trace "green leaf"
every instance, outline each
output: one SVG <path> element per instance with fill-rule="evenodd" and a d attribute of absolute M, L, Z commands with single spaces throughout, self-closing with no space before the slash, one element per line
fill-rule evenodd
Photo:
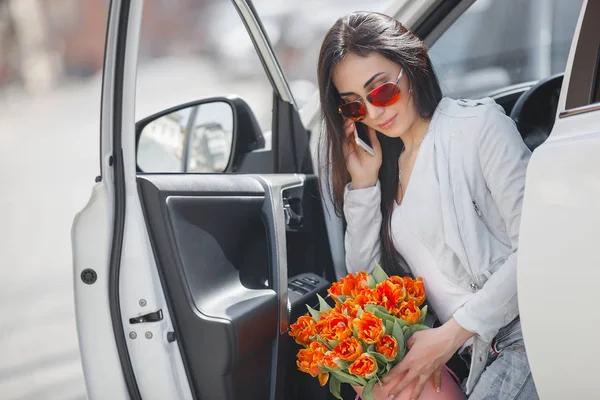
<path fill-rule="evenodd" d="M 309 312 L 315 321 L 317 322 L 320 320 L 321 316 L 320 312 L 314 309 L 308 305 L 306 305 L 307 308 Z"/>
<path fill-rule="evenodd" d="M 411 336 L 416 332 L 425 330 L 430 329 L 428 326 L 420 324 L 409 325 L 410 335 Z"/>
<path fill-rule="evenodd" d="M 339 303 L 343 304 L 347 298 L 347 296 L 342 295 L 338 296 L 331 294 L 330 295 L 331 297 Z"/>
<path fill-rule="evenodd" d="M 352 363 L 348 361 L 343 360 L 339 358 L 336 358 L 334 361 L 339 367 L 342 370 L 347 370 Z"/>
<path fill-rule="evenodd" d="M 424 324 L 425 320 L 427 315 L 428 307 L 426 304 L 421 310 L 421 314 L 420 318 L 418 322 L 420 324 Z"/>
<path fill-rule="evenodd" d="M 392 335 L 394 323 L 393 322 L 389 320 L 385 320 L 385 334 L 388 335 Z"/>
<path fill-rule="evenodd" d="M 411 335 L 410 326 L 407 325 L 407 326 L 402 327 L 403 334 L 404 336 L 404 340 L 407 341 Z"/>
<path fill-rule="evenodd" d="M 373 396 L 373 389 L 377 381 L 377 379 L 372 379 L 365 385 L 363 389 L 362 396 L 363 400 L 375 400 Z"/>
<path fill-rule="evenodd" d="M 336 378 L 335 376 L 331 376 L 331 374 L 330 373 L 329 382 L 329 388 L 332 395 L 336 398 L 340 400 L 344 400 L 343 399 L 340 393 L 341 391 L 341 381 Z"/>
<path fill-rule="evenodd" d="M 327 340 L 323 338 L 318 335 L 314 335 L 309 338 L 313 341 L 316 340 L 323 344 L 330 350 L 332 350 L 333 349 L 331 345 L 329 344 Z"/>
<path fill-rule="evenodd" d="M 361 343 L 363 349 L 363 353 L 368 351 L 368 348 L 369 346 L 364 340 L 360 339 L 359 338 L 359 342 Z"/>
<path fill-rule="evenodd" d="M 363 315 L 363 311 L 364 312 L 362 308 L 359 308 L 357 312 L 356 318 L 359 318 L 360 320 L 362 313 Z"/>
<path fill-rule="evenodd" d="M 330 309 L 331 311 L 331 306 L 318 294 L 317 295 L 319 302 L 320 311 L 323 312 L 328 312 Z"/>
<path fill-rule="evenodd" d="M 395 323 L 393 329 L 392 335 L 398 343 L 398 349 L 395 361 L 398 362 L 402 360 L 405 354 L 406 350 L 406 346 L 405 342 L 407 338 L 404 332 L 404 327 L 402 327 L 397 323 Z"/>
<path fill-rule="evenodd" d="M 400 343 L 404 343 L 405 339 L 404 340 L 404 335 L 402 327 L 397 323 L 399 322 L 395 322 L 393 326 L 392 333 L 392 335 L 397 342 L 400 347 Z"/>
<path fill-rule="evenodd" d="M 397 318 L 393 316 L 386 312 L 387 313 L 382 312 L 381 310 L 375 309 L 374 309 L 372 313 L 373 314 L 377 317 L 381 319 L 385 324 L 385 321 L 391 321 L 393 324 L 397 319 Z"/>
<path fill-rule="evenodd" d="M 367 279 L 367 285 L 370 289 L 374 289 L 376 287 L 377 283 L 375 279 L 370 275 Z"/>
<path fill-rule="evenodd" d="M 390 315 L 388 310 L 384 307 L 379 305 L 371 304 L 367 304 L 364 306 L 364 310 L 369 312 L 374 313 L 377 311 L 379 311 L 385 314 Z"/>
<path fill-rule="evenodd" d="M 407 327 L 409 326 L 408 322 L 407 322 L 404 320 L 400 318 L 397 318 L 397 320 L 398 324 L 402 327 L 406 326 Z"/>
<path fill-rule="evenodd" d="M 336 340 L 331 340 L 330 339 L 329 344 L 334 348 L 340 344 L 340 341 Z"/>
<path fill-rule="evenodd" d="M 367 346 L 367 350 L 365 351 L 370 352 L 374 352 L 375 350 L 375 344 L 371 344 Z"/>
<path fill-rule="evenodd" d="M 398 342 L 398 347 L 397 354 L 394 361 L 395 363 L 396 364 L 400 362 L 404 357 L 406 354 L 407 349 L 406 346 L 406 342 L 403 340 Z"/>
<path fill-rule="evenodd" d="M 397 364 L 393 363 L 388 363 L 385 368 L 385 374 L 389 373 L 389 371 Z"/>
<path fill-rule="evenodd" d="M 330 371 L 340 382 L 359 386 L 364 386 L 367 382 L 364 378 L 358 377 L 350 374 L 344 371 L 339 370 Z"/>
<path fill-rule="evenodd" d="M 393 360 L 388 360 L 384 355 L 379 353 L 375 351 L 368 351 L 368 355 L 369 354 L 375 358 L 381 365 L 385 366 Z"/>
<path fill-rule="evenodd" d="M 388 279 L 388 276 L 385 272 L 381 267 L 378 262 L 375 262 L 374 270 L 373 271 L 372 275 L 376 282 L 376 283 L 380 283 Z"/>

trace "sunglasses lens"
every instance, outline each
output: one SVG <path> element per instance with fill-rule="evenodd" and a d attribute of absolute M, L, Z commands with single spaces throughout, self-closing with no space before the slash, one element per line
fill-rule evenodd
<path fill-rule="evenodd" d="M 365 118 L 366 114 L 366 111 L 362 103 L 358 101 L 353 102 L 345 103 L 340 106 L 340 110 L 343 115 L 355 121 L 359 121 Z"/>
<path fill-rule="evenodd" d="M 393 83 L 386 83 L 371 91 L 367 97 L 367 100 L 377 107 L 386 107 L 392 105 L 401 99 L 401 92 L 397 85 Z"/>

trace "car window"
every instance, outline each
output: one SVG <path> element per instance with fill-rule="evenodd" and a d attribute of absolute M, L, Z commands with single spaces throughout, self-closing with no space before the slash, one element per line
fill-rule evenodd
<path fill-rule="evenodd" d="M 161 0 L 145 0 L 139 46 L 137 82 L 136 87 L 136 121 L 172 107 L 204 98 L 234 94 L 240 97 L 248 103 L 256 117 L 265 137 L 266 146 L 270 149 L 270 134 L 272 119 L 273 89 L 244 25 L 231 1 Z M 138 153 L 138 164 L 143 158 L 144 172 L 183 172 L 181 168 L 185 138 L 178 124 L 160 121 L 159 128 L 148 129 L 149 134 L 140 138 Z M 220 145 L 212 148 L 224 147 Z"/>
<path fill-rule="evenodd" d="M 317 62 L 320 48 L 326 33 L 337 19 L 353 11 L 376 11 L 385 12 L 393 2 L 392 0 L 330 0 L 326 1 L 318 0 L 291 1 L 273 0 L 254 0 L 253 3 L 266 30 L 277 57 L 289 82 L 295 100 L 299 109 L 317 89 Z"/>
<path fill-rule="evenodd" d="M 586 8 L 583 18 L 573 62 L 566 102 L 566 109 L 568 110 L 580 107 L 584 107 L 594 103 L 600 102 L 600 34 L 598 28 L 598 21 L 600 17 L 600 2 L 588 2 Z M 567 113 L 568 116 L 574 113 Z"/>
<path fill-rule="evenodd" d="M 583 0 L 548 0 L 542 1 L 520 0 L 477 0 L 469 9 L 454 22 L 430 48 L 430 56 L 441 83 L 444 95 L 452 97 L 479 97 L 507 86 L 541 79 L 564 71 L 581 6 Z"/>

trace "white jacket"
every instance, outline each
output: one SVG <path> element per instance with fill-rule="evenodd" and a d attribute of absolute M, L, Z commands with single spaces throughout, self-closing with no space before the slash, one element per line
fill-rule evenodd
<path fill-rule="evenodd" d="M 470 100 L 456 100 L 444 98 L 439 104 L 431 121 L 428 134 L 434 136 L 434 159 L 425 161 L 435 163 L 439 182 L 445 243 L 456 256 L 455 263 L 438 263 L 440 270 L 451 282 L 476 292 L 465 305 L 455 312 L 454 317 L 461 326 L 476 334 L 473 345 L 472 360 L 466 393 L 471 393 L 485 367 L 491 342 L 500 329 L 518 316 L 517 285 L 517 262 L 519 229 L 527 164 L 531 154 L 525 145 L 514 123 L 492 99 Z M 346 265 L 349 272 L 364 270 L 371 272 L 375 260 L 380 261 L 381 248 L 379 235 L 382 219 L 380 207 L 380 188 L 379 181 L 375 187 L 357 190 L 346 190 L 344 200 L 344 213 L 348 224 L 345 239 Z M 418 190 L 419 181 L 411 179 L 411 190 Z"/>

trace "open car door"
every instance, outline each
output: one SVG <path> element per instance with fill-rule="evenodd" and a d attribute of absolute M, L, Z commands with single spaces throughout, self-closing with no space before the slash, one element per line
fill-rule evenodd
<path fill-rule="evenodd" d="M 309 147 L 309 138 L 266 33 L 250 1 L 235 0 L 230 4 L 242 18 L 273 89 L 271 145 L 267 145 L 252 110 L 241 97 L 231 96 L 205 98 L 168 109 L 136 123 L 135 111 L 139 37 L 144 3 L 140 1 L 111 0 L 103 79 L 101 133 L 101 169 L 88 204 L 76 217 L 72 231 L 77 324 L 88 396 L 92 399 L 296 399 L 329 395 L 314 379 L 297 373 L 295 363 L 296 345 L 287 334 L 289 322 L 305 312 L 304 304 L 316 301 L 316 293 L 323 293 L 345 267 L 333 263 L 329 237 L 335 237 L 335 249 L 342 249 L 341 234 L 332 234 L 335 218 L 325 216 Z M 166 138 L 182 138 L 174 170 L 151 172 L 140 165 L 139 149 Z M 420 16 L 440 5 L 435 1 L 411 2 L 403 0 L 397 6 L 412 21 L 428 22 Z"/>

